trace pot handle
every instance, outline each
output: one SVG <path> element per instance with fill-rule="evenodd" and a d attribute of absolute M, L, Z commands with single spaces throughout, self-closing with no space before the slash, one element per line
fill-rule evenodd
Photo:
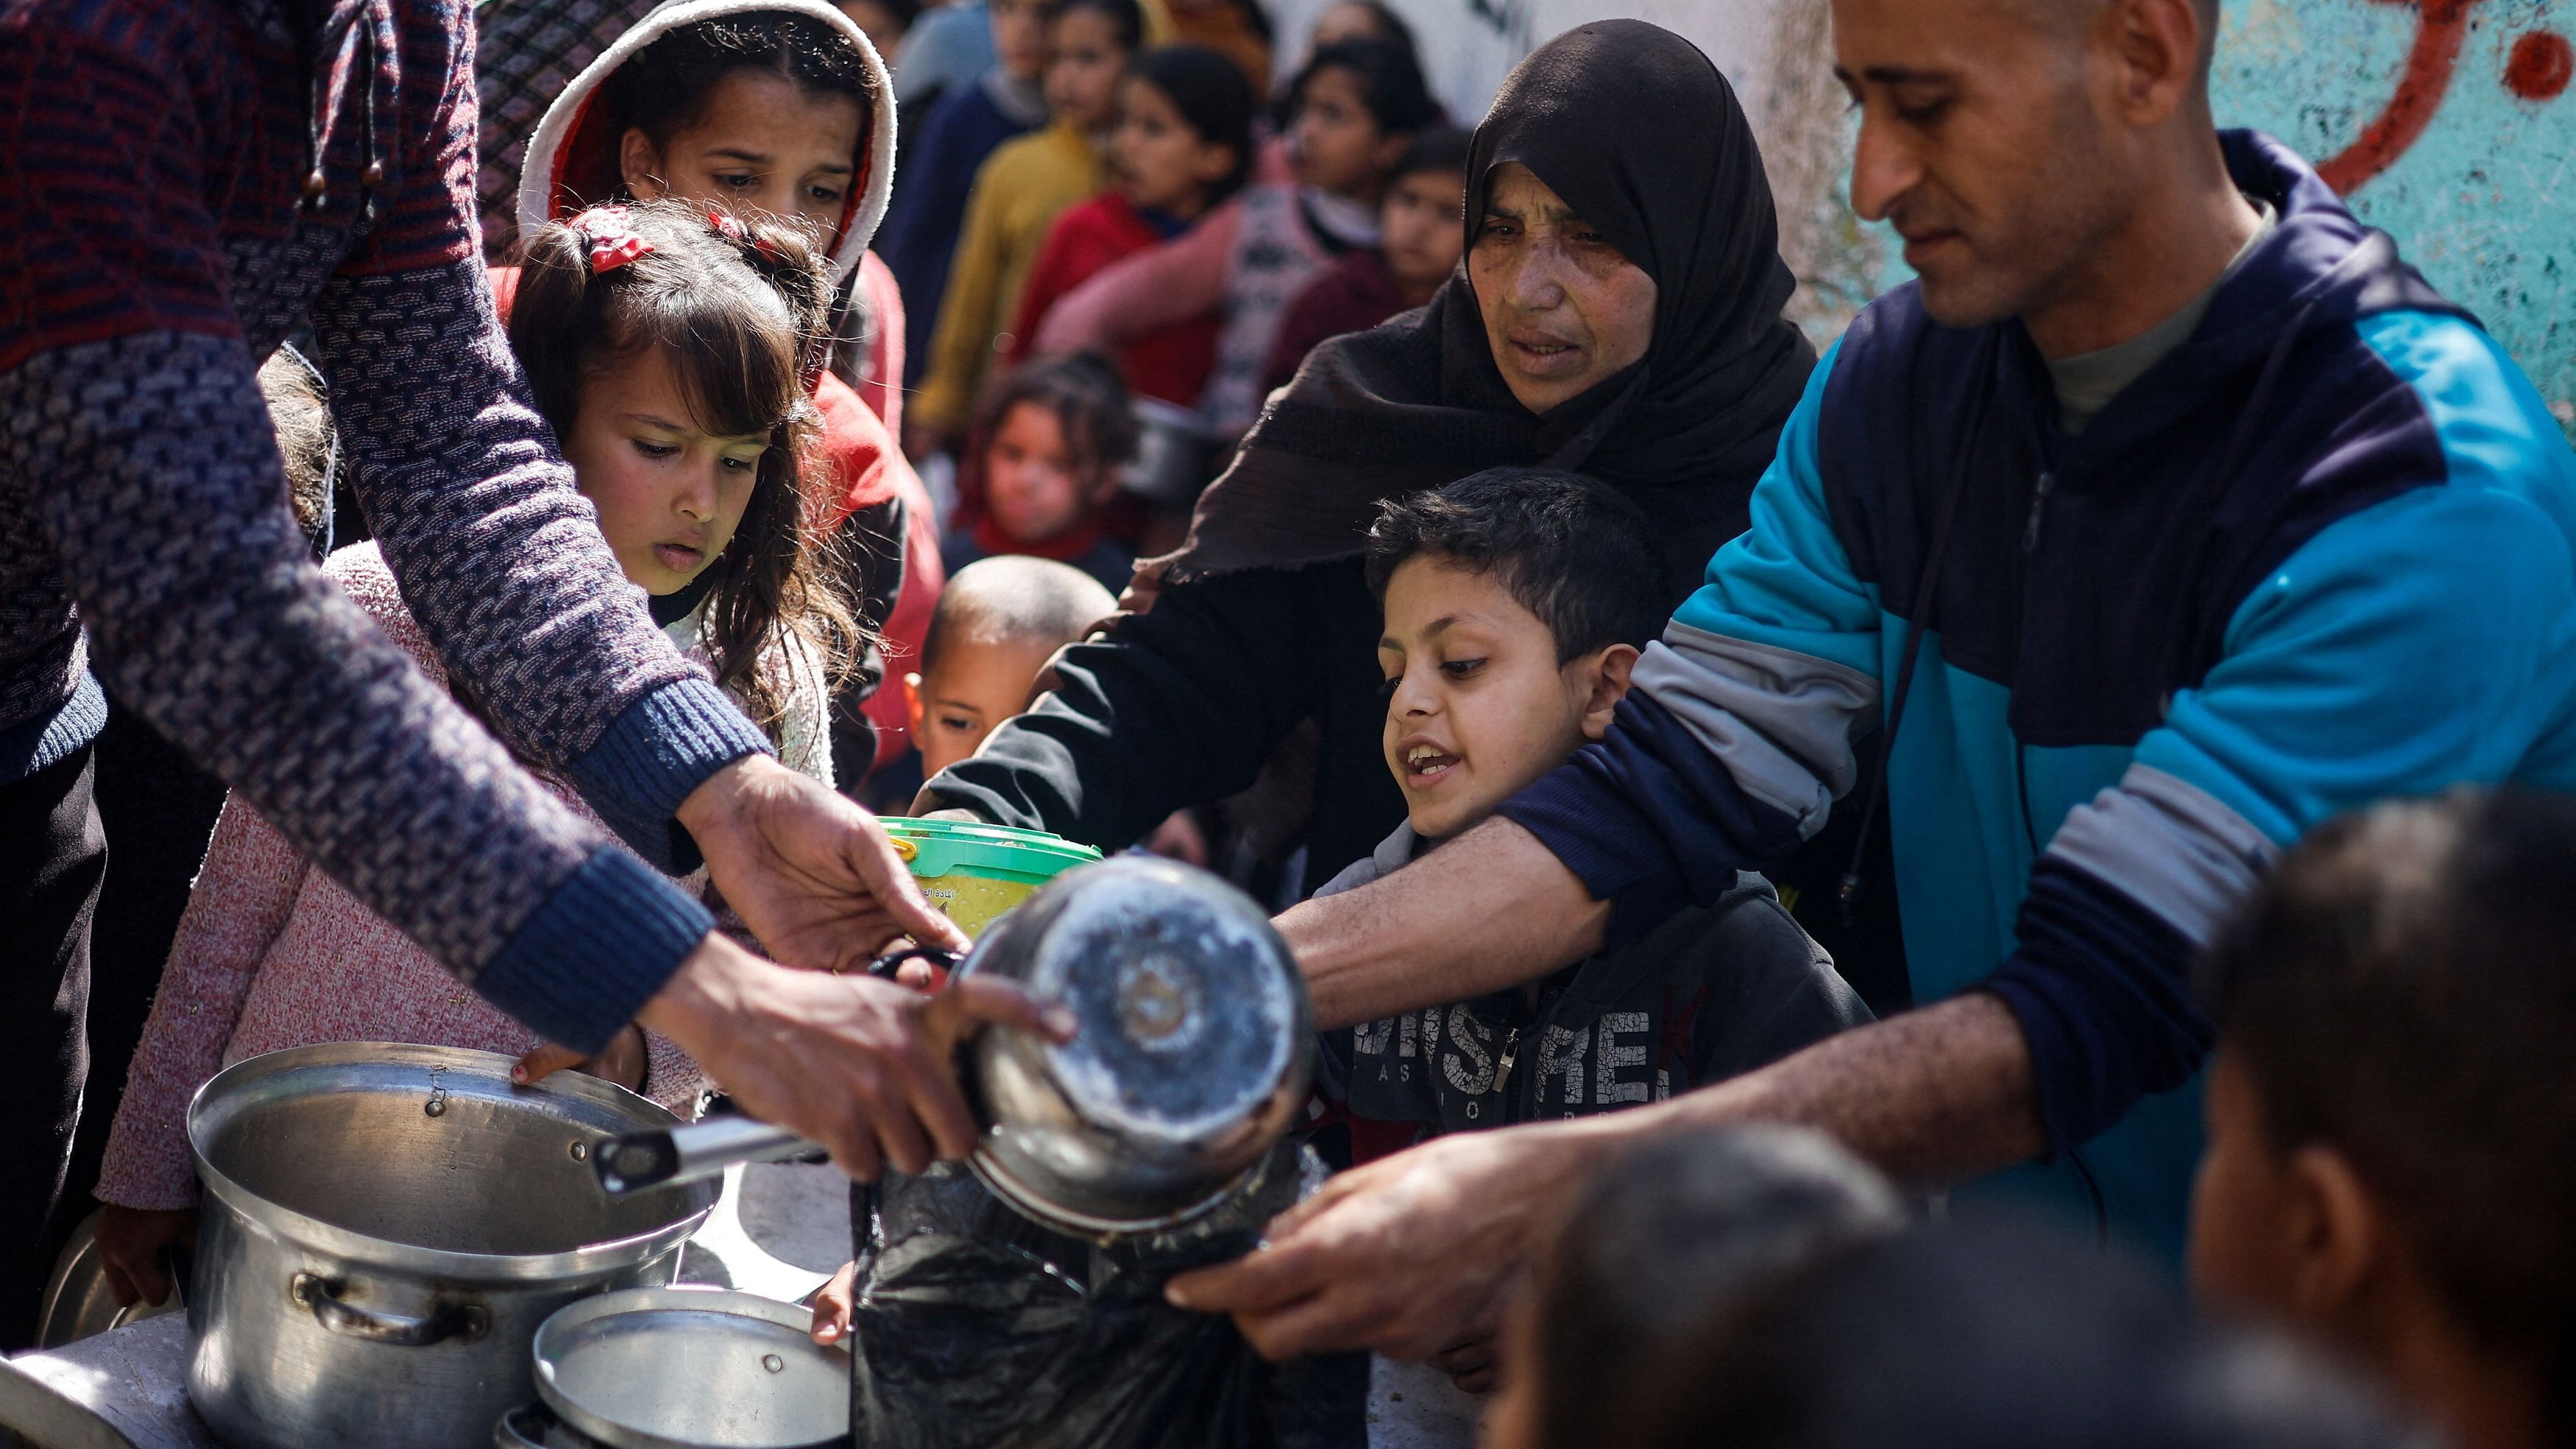
<path fill-rule="evenodd" d="M 309 1310 L 323 1329 L 392 1346 L 419 1347 L 452 1340 L 465 1344 L 481 1339 L 489 1329 L 489 1314 L 480 1305 L 451 1305 L 426 1318 L 392 1314 L 353 1306 L 337 1296 L 345 1285 L 311 1272 L 299 1271 L 290 1281 L 290 1296 L 296 1304 Z"/>

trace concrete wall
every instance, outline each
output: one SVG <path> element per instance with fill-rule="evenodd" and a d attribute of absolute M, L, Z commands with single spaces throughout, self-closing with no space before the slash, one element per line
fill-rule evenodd
<path fill-rule="evenodd" d="M 2406 256 L 2446 293 L 2476 311 L 2530 375 L 2571 437 L 2576 437 L 2576 88 L 2569 85 L 2576 0 L 2225 0 L 2212 89 L 2221 124 L 2264 128 L 2319 162 L 2365 220 L 2393 232 Z M 1480 114 L 1510 64 L 1540 41 L 1588 18 L 1626 14 L 1665 25 L 1697 41 L 1734 83 L 1761 137 L 1781 212 L 1784 252 L 1803 283 L 1794 310 L 1819 341 L 1835 336 L 1860 304 L 1907 274 L 1885 229 L 1859 225 L 1845 205 L 1852 123 L 1831 72 L 1827 0 L 1390 0 L 1420 30 L 1430 82 L 1446 104 L 1464 119 Z M 1279 0 L 1283 66 L 1294 61 L 1306 25 L 1330 0 Z"/>

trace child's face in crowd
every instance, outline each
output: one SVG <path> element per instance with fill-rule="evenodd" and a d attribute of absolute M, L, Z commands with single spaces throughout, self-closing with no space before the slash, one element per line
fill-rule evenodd
<path fill-rule="evenodd" d="M 642 130 L 630 128 L 621 141 L 621 170 L 630 193 L 644 201 L 670 196 L 689 201 L 719 203 L 737 212 L 758 211 L 807 226 L 818 238 L 835 238 L 855 175 L 854 162 L 864 121 L 857 103 L 847 96 L 813 94 L 775 73 L 746 69 L 724 75 L 711 89 L 699 121 L 679 131 L 658 151 Z"/>
<path fill-rule="evenodd" d="M 1645 356 L 1653 336 L 1657 285 L 1524 166 L 1509 162 L 1493 171 L 1485 217 L 1468 250 L 1468 267 L 1495 362 L 1515 397 L 1529 412 L 1543 414 L 1623 370 Z"/>
<path fill-rule="evenodd" d="M 1205 141 L 1183 116 L 1165 92 L 1140 76 L 1128 76 L 1119 84 L 1119 120 L 1111 141 L 1111 162 L 1116 185 L 1127 201 L 1135 207 L 1191 217 L 1203 209 L 1207 193 L 1232 170 L 1235 158 L 1230 147 Z"/>
<path fill-rule="evenodd" d="M 2391 1217 L 2345 1153 L 2326 1143 L 2308 1143 L 2284 1152 L 2269 1130 L 2256 1077 L 2223 1043 L 2212 1060 L 2203 1104 L 2207 1140 L 2194 1187 L 2189 1265 L 2194 1291 L 2206 1303 L 2287 1327 L 2312 1339 L 2371 1357 L 2371 1337 L 2407 1317 L 2440 1318 Z"/>
<path fill-rule="evenodd" d="M 1047 57 L 1043 86 L 1051 117 L 1079 130 L 1094 133 L 1106 130 L 1115 122 L 1118 82 L 1129 55 L 1109 17 L 1091 9 L 1073 9 L 1060 15 L 1046 27 Z"/>
<path fill-rule="evenodd" d="M 904 37 L 907 27 L 896 11 L 877 0 L 835 0 L 836 7 L 865 33 L 884 61 L 891 66 L 896 48 Z"/>
<path fill-rule="evenodd" d="M 677 592 L 711 564 L 731 540 L 750 500 L 769 441 L 767 434 L 718 438 L 697 426 L 665 357 L 658 349 L 648 348 L 589 377 L 582 387 L 578 412 L 563 444 L 580 492 L 594 504 L 600 528 L 627 578 L 657 596 Z"/>
<path fill-rule="evenodd" d="M 928 675 L 906 675 L 905 684 L 914 737 L 922 756 L 925 779 L 971 755 L 993 728 L 1026 708 L 1039 674 L 1059 646 L 1046 641 L 971 637 L 944 645 L 937 670 Z"/>
<path fill-rule="evenodd" d="M 2195 1291 L 2206 1301 L 2269 1316 L 2279 1314 L 2289 1296 L 2281 1277 L 2286 1265 L 2268 1238 L 2274 1214 L 2288 1199 L 2285 1167 L 2270 1142 L 2254 1081 L 2241 1063 L 2223 1049 L 2213 1057 L 2204 1099 L 2206 1143 L 2195 1181 L 2189 1258 Z"/>
<path fill-rule="evenodd" d="M 1036 0 L 988 0 L 988 12 L 998 63 L 1010 74 L 1029 80 L 1039 79 L 1046 60 L 1045 26 Z"/>
<path fill-rule="evenodd" d="M 1288 138 L 1289 155 L 1297 181 L 1336 195 L 1375 200 L 1389 170 L 1398 163 L 1406 142 L 1404 137 L 1383 132 L 1366 103 L 1358 76 L 1337 66 L 1318 71 L 1309 78 Z"/>
<path fill-rule="evenodd" d="M 1463 173 L 1451 171 L 1423 171 L 1404 174 L 1393 180 L 1381 209 L 1382 251 L 1389 272 L 1407 298 L 1426 298 L 1452 275 L 1463 253 Z"/>
<path fill-rule="evenodd" d="M 1115 481 L 1097 476 L 1102 471 L 1078 456 L 1056 411 L 1036 401 L 1022 401 L 1009 410 L 986 449 L 984 484 L 988 510 L 1003 536 L 1024 544 L 1041 544 L 1078 527 L 1093 508 L 1104 502 Z"/>
<path fill-rule="evenodd" d="M 1553 631 L 1491 575 L 1434 555 L 1421 555 L 1400 564 L 1387 584 L 1378 659 L 1390 693 L 1383 737 L 1386 762 L 1405 792 L 1410 822 L 1423 837 L 1446 838 L 1481 821 L 1498 805 L 1557 765 L 1582 744 L 1605 734 L 1638 651 L 1622 643 L 1559 665 Z"/>

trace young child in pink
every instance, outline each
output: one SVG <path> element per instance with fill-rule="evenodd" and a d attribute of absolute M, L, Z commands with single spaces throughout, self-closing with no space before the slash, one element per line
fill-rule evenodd
<path fill-rule="evenodd" d="M 830 785 L 829 684 L 861 642 L 850 612 L 815 555 L 799 489 L 816 422 L 807 379 L 818 362 L 829 278 L 796 229 L 782 223 L 745 225 L 685 202 L 598 209 L 530 231 L 508 331 L 536 396 L 627 579 L 648 593 L 655 618 L 778 743 L 782 761 Z M 226 803 L 183 916 L 111 1135 L 99 1186 L 101 1250 L 119 1301 L 167 1296 L 157 1250 L 192 1234 L 197 1189 L 184 1131 L 185 1109 L 199 1086 L 225 1065 L 266 1052 L 337 1040 L 399 1040 L 526 1054 L 540 1039 L 460 984 L 420 947 L 310 864 L 238 795 Z M 692 1116 L 710 1082 L 676 1045 L 634 1026 L 582 1068 Z M 374 544 L 334 553 L 325 571 L 431 679 L 454 688 Z M 579 813 L 590 812 L 565 783 L 539 776 Z"/>

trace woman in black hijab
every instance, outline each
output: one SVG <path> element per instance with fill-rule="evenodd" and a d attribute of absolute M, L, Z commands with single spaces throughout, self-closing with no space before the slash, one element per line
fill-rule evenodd
<path fill-rule="evenodd" d="M 1730 87 L 1702 53 L 1676 35 L 1640 21 L 1604 21 L 1553 39 L 1515 68 L 1478 131 L 1469 164 L 1466 262 L 1425 308 L 1320 346 L 1251 432 L 1230 469 L 1203 497 L 1184 546 L 1152 569 L 1162 585 L 1153 607 L 1059 657 L 1052 693 L 926 787 L 923 803 L 1121 849 L 1175 810 L 1242 791 L 1284 739 L 1310 720 L 1318 728 L 1306 887 L 1365 854 L 1405 815 L 1401 794 L 1381 759 L 1380 613 L 1362 578 L 1361 553 L 1379 501 L 1506 464 L 1577 469 L 1622 489 L 1656 521 L 1672 604 L 1688 594 L 1715 548 L 1747 527 L 1747 500 L 1805 383 L 1814 353 L 1780 311 L 1794 284 L 1776 252 L 1776 218 L 1756 145 Z M 1566 376 L 1590 384 L 1559 401 Z"/>

